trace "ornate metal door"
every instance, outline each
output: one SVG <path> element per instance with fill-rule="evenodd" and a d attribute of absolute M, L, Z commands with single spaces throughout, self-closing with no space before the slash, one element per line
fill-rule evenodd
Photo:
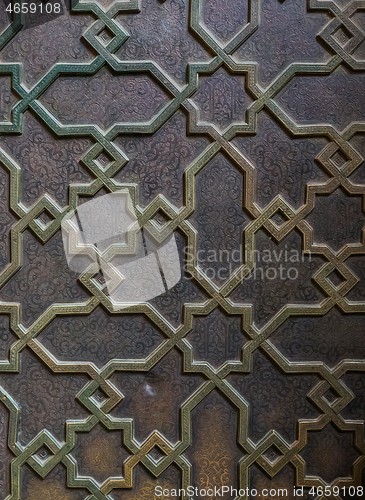
<path fill-rule="evenodd" d="M 361 498 L 365 453 L 364 430 L 365 388 L 365 251 L 364 244 L 365 142 L 365 3 L 361 0 L 283 0 L 74 0 L 70 7 L 64 0 L 4 2 L 0 9 L 0 402 L 0 498 L 10 500 L 79 500 L 228 499 Z M 157 245 L 169 238 L 178 253 L 177 266 L 158 261 L 161 291 L 126 304 L 126 296 L 115 299 L 113 292 L 128 263 L 125 246 L 112 243 L 81 256 L 62 232 L 63 221 L 69 221 L 76 235 L 83 231 L 80 217 L 94 203 L 100 227 L 120 213 L 104 207 L 120 193 L 128 198 L 129 211 L 144 231 L 138 244 L 147 260 L 146 230 Z M 71 249 L 89 262 L 81 270 L 66 257 Z M 174 282 L 171 272 L 180 273 Z"/>

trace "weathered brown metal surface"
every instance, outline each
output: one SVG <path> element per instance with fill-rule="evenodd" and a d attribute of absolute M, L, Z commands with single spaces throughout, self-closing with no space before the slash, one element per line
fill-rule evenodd
<path fill-rule="evenodd" d="M 365 151 L 365 2 L 338 0 L 128 0 L 74 0 L 71 7 L 62 1 L 58 14 L 8 15 L 5 1 L 0 10 L 0 500 L 173 500 L 173 489 L 229 487 L 242 492 L 224 493 L 223 498 L 254 498 L 253 488 L 263 499 L 296 498 L 294 488 L 303 488 L 303 498 L 334 499 L 362 498 L 363 469 L 365 465 L 365 241 L 364 237 Z M 96 272 L 79 275 L 67 266 L 60 228 L 62 218 L 81 203 L 127 187 L 141 225 L 154 224 L 162 238 L 174 231 L 181 261 L 182 277 L 176 286 L 152 300 L 115 312 Z M 194 494 L 193 499 L 221 497 L 215 493 Z M 169 491 L 157 498 L 156 485 Z"/>

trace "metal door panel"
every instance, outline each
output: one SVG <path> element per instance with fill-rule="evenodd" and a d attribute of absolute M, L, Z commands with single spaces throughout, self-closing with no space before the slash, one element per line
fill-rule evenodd
<path fill-rule="evenodd" d="M 0 6 L 0 498 L 6 500 L 121 500 L 245 498 L 363 498 L 365 354 L 364 190 L 365 36 L 363 5 L 357 1 L 197 0 L 105 0 L 39 3 L 31 14 L 29 5 L 4 2 Z M 116 246 L 105 268 L 86 251 L 71 265 L 68 253 L 74 243 L 65 244 L 62 222 L 82 205 L 117 192 L 126 193 L 141 230 L 147 257 L 146 234 L 158 245 L 172 237 L 181 267 L 158 263 L 166 293 L 117 308 L 113 288 L 130 254 Z"/>

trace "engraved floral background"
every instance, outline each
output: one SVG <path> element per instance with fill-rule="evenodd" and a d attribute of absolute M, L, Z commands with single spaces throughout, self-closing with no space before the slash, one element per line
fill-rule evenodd
<path fill-rule="evenodd" d="M 0 7 L 0 500 L 152 500 L 157 484 L 169 489 L 183 487 L 287 488 L 291 500 L 294 486 L 303 486 L 306 499 L 311 486 L 358 486 L 363 483 L 365 460 L 364 424 L 365 394 L 365 241 L 364 237 L 365 151 L 365 5 L 356 1 L 284 0 L 74 0 L 61 3 L 61 14 L 34 18 L 5 12 L 5 2 Z M 149 302 L 115 312 L 94 268 L 80 275 L 68 268 L 60 230 L 61 219 L 83 202 L 128 187 L 140 224 L 150 226 L 161 241 L 174 231 L 181 262 L 182 278 L 171 290 Z M 254 279 L 252 252 L 283 255 L 288 249 L 300 253 L 296 279 Z M 197 256 L 211 251 L 231 253 L 246 248 L 226 277 L 216 274 L 222 263 L 199 260 Z M 343 494 L 330 498 L 348 500 Z M 264 271 L 273 264 L 261 263 Z"/>

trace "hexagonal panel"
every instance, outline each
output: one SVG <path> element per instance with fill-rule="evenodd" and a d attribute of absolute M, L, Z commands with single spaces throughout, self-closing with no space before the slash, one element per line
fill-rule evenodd
<path fill-rule="evenodd" d="M 155 116 L 169 101 L 168 95 L 148 73 L 122 74 L 113 72 L 104 66 L 99 72 L 92 76 L 81 76 L 75 77 L 61 76 L 52 84 L 42 96 L 40 100 L 45 107 L 64 125 L 71 125 L 94 124 L 105 130 L 117 123 L 136 123 L 147 122 Z"/>

